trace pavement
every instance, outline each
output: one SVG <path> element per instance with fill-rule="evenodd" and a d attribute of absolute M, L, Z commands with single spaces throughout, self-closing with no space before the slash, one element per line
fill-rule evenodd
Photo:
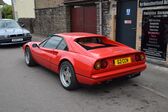
<path fill-rule="evenodd" d="M 67 91 L 64 89 L 62 87 L 59 80 L 58 75 L 40 66 L 30 67 L 27 66 L 24 61 L 24 55 L 21 46 L 7 46 L 3 47 L 0 47 L 0 112 L 168 112 L 168 69 L 157 65 L 148 64 L 148 68 L 144 71 L 140 77 L 130 80 L 115 80 L 109 83 L 96 86 L 84 86 L 79 89 L 75 91 Z M 34 35 L 32 40 L 38 41 L 42 40 L 46 37 L 40 39 L 38 35 Z"/>

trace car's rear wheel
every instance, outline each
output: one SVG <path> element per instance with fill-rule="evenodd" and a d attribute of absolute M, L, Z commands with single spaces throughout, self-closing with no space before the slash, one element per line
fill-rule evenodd
<path fill-rule="evenodd" d="M 78 83 L 76 77 L 75 72 L 71 63 L 67 61 L 63 61 L 65 62 L 61 63 L 60 70 L 60 74 L 59 72 L 60 78 L 60 80 L 63 87 L 68 90 L 73 90 L 78 88 Z"/>
<path fill-rule="evenodd" d="M 25 61 L 28 66 L 34 66 L 36 64 L 32 57 L 31 52 L 29 47 L 26 47 L 25 52 Z"/>

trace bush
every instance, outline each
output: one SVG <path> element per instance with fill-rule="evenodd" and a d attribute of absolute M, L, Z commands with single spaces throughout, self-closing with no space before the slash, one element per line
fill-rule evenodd
<path fill-rule="evenodd" d="M 9 19 L 13 19 L 13 9 L 11 5 L 4 5 L 4 7 L 2 9 L 2 18 Z"/>

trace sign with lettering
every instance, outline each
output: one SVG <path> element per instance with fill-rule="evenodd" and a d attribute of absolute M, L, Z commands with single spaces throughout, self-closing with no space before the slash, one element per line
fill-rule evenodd
<path fill-rule="evenodd" d="M 131 15 L 131 9 L 126 9 L 126 14 L 127 16 Z"/>
<path fill-rule="evenodd" d="M 132 24 L 132 20 L 124 20 L 124 24 Z"/>
<path fill-rule="evenodd" d="M 166 61 L 167 44 L 168 38 L 168 9 L 160 9 L 158 10 L 145 10 L 143 11 L 143 15 L 142 38 L 141 50 L 145 52 L 147 56 L 153 58 Z"/>
<path fill-rule="evenodd" d="M 161 6 L 168 5 L 168 0 L 140 0 L 139 3 L 140 8 L 141 7 L 145 7 L 156 6 Z"/>

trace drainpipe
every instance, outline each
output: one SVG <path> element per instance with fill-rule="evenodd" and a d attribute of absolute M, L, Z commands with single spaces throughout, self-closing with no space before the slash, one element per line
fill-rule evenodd
<path fill-rule="evenodd" d="M 99 26 L 100 34 L 102 35 L 103 34 L 102 27 L 102 18 L 103 20 L 102 15 L 102 0 L 100 0 L 99 3 Z"/>
<path fill-rule="evenodd" d="M 2 6 L 0 4 L 0 19 L 2 19 Z"/>
<path fill-rule="evenodd" d="M 15 11 L 16 6 L 14 5 L 16 5 L 16 1 L 15 0 L 11 0 L 13 9 L 13 16 L 15 20 L 18 20 L 16 10 Z"/>

